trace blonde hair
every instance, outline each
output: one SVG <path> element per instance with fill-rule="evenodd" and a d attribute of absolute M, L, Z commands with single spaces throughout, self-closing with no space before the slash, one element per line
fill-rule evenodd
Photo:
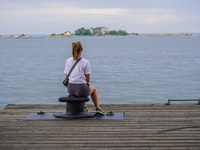
<path fill-rule="evenodd" d="M 78 56 L 82 49 L 82 46 L 80 42 L 76 42 L 72 43 L 72 55 L 74 59 L 75 60 L 76 60 Z"/>

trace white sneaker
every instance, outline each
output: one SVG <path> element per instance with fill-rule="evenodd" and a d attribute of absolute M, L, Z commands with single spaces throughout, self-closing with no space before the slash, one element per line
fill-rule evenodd
<path fill-rule="evenodd" d="M 103 115 L 105 114 L 103 110 L 99 107 L 100 108 L 96 108 L 96 112 Z"/>

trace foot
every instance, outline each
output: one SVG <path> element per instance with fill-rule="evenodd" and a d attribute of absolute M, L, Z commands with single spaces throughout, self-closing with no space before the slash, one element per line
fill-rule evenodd
<path fill-rule="evenodd" d="M 87 106 L 84 106 L 84 112 L 88 112 Z"/>
<path fill-rule="evenodd" d="M 99 107 L 100 108 L 96 108 L 96 112 L 103 115 L 105 114 L 101 108 Z"/>

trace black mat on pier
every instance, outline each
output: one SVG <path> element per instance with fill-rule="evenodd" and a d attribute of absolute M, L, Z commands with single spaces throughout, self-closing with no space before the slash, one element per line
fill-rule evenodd
<path fill-rule="evenodd" d="M 122 112 L 105 113 L 105 115 L 101 115 L 95 112 L 90 112 L 95 114 L 94 115 L 93 117 L 83 118 L 58 118 L 53 115 L 56 113 L 46 113 L 41 111 L 40 113 L 32 113 L 27 116 L 24 120 L 124 120 L 124 113 Z"/>

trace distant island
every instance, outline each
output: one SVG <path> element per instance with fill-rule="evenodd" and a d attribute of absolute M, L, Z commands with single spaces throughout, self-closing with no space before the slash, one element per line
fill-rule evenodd
<path fill-rule="evenodd" d="M 184 33 L 171 33 L 153 34 L 149 34 L 129 33 L 124 30 L 109 30 L 109 28 L 105 27 L 99 27 L 87 29 L 83 27 L 76 29 L 74 33 L 75 34 L 71 34 L 70 30 L 60 34 L 52 33 L 52 34 L 48 36 L 40 37 L 27 36 L 24 34 L 17 35 L 3 36 L 0 35 L 0 39 L 5 38 L 23 39 L 40 38 L 44 38 L 48 37 L 49 38 L 61 38 L 77 36 L 144 36 L 151 37 L 168 36 L 192 36 L 192 34 Z M 198 36 L 200 36 L 200 34 L 195 34 Z"/>
<path fill-rule="evenodd" d="M 21 35 L 16 35 L 4 36 L 0 36 L 0 40 L 2 38 L 7 38 L 20 39 L 24 39 L 37 38 L 45 38 L 43 37 L 37 37 L 27 36 L 24 34 L 19 34 Z"/>
<path fill-rule="evenodd" d="M 185 33 L 172 33 L 156 34 L 145 34 L 133 33 L 129 33 L 124 30 L 110 30 L 109 32 L 109 28 L 105 27 L 99 27 L 87 29 L 83 27 L 80 28 L 76 30 L 75 29 L 75 34 L 71 34 L 70 30 L 60 34 L 56 34 L 54 33 L 49 36 L 50 37 L 64 37 L 81 36 L 141 36 L 139 35 L 144 36 L 152 37 L 163 36 L 191 36 L 191 34 Z"/>
<path fill-rule="evenodd" d="M 184 33 L 177 33 L 179 34 L 171 33 L 167 33 L 163 34 L 152 34 L 146 35 L 150 37 L 163 36 L 190 36 L 192 34 Z"/>
<path fill-rule="evenodd" d="M 108 31 L 110 30 L 106 27 L 99 27 L 87 29 L 83 27 L 80 28 L 76 30 L 75 29 L 75 34 L 71 34 L 70 30 L 60 34 L 53 33 L 48 37 L 64 37 L 79 36 L 110 36 L 108 35 L 113 36 L 118 36 L 116 35 L 125 36 L 130 34 L 124 30 L 117 30 L 119 31 L 114 30 Z M 133 34 L 136 35 L 140 35 L 137 33 L 133 33 L 132 36 Z"/>

